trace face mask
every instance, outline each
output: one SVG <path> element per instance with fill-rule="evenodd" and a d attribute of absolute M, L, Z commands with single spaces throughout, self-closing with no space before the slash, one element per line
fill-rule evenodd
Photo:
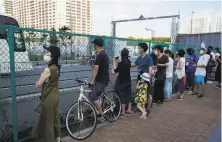
<path fill-rule="evenodd" d="M 157 55 L 158 55 L 158 53 L 155 49 L 154 54 Z"/>
<path fill-rule="evenodd" d="M 203 54 L 205 52 L 202 50 L 200 50 L 200 54 Z"/>
<path fill-rule="evenodd" d="M 44 55 L 44 59 L 43 57 L 44 61 L 48 62 L 51 61 L 51 57 L 47 55 Z"/>

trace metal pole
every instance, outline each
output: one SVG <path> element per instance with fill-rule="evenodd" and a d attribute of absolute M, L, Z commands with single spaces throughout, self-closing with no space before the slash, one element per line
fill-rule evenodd
<path fill-rule="evenodd" d="M 17 114 L 16 97 L 16 82 L 15 78 L 16 80 L 15 73 L 15 66 L 14 49 L 14 41 L 13 26 L 10 26 L 8 30 L 9 38 L 9 49 L 10 61 L 10 65 L 11 81 L 11 88 L 12 104 L 12 116 L 13 132 L 13 140 L 14 142 L 18 142 L 18 136 L 17 119 Z"/>
<path fill-rule="evenodd" d="M 192 24 L 193 20 L 193 16 L 194 12 L 192 10 L 191 17 L 191 24 L 190 35 L 192 32 L 192 26 L 193 22 Z"/>
<path fill-rule="evenodd" d="M 116 35 L 116 23 L 114 22 L 112 22 L 112 36 L 115 37 Z"/>

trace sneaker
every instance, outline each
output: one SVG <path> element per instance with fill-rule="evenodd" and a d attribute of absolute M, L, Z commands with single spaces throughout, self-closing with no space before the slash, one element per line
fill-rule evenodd
<path fill-rule="evenodd" d="M 217 85 L 213 87 L 216 87 L 214 88 L 221 89 L 221 86 L 219 85 Z"/>
<path fill-rule="evenodd" d="M 212 81 L 207 81 L 207 84 L 212 84 L 214 82 Z"/>
<path fill-rule="evenodd" d="M 189 91 L 188 93 L 189 95 L 193 95 L 195 93 L 193 91 Z"/>
<path fill-rule="evenodd" d="M 163 104 L 163 101 L 158 101 L 157 105 L 159 105 L 159 106 Z"/>
<path fill-rule="evenodd" d="M 184 97 L 178 96 L 177 99 L 180 100 L 184 100 Z"/>
<path fill-rule="evenodd" d="M 202 94 L 197 97 L 198 98 L 203 98 L 205 96 Z"/>
<path fill-rule="evenodd" d="M 103 115 L 99 114 L 97 114 L 97 120 L 102 123 L 105 122 L 105 119 Z"/>

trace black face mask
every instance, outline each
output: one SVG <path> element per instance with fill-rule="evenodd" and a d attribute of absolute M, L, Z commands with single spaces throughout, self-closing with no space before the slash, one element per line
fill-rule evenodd
<path fill-rule="evenodd" d="M 188 52 L 188 55 L 192 55 L 191 51 L 189 54 Z"/>

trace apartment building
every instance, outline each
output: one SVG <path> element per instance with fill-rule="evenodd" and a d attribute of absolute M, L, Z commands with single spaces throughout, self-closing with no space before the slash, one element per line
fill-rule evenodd
<path fill-rule="evenodd" d="M 193 34 L 198 33 L 202 33 L 211 32 L 212 28 L 212 26 L 211 19 L 207 17 L 192 17 L 194 18 L 189 18 L 188 27 L 188 33 L 192 33 Z"/>
<path fill-rule="evenodd" d="M 218 14 L 216 18 L 216 32 L 221 32 L 222 30 L 222 15 L 220 14 Z"/>
<path fill-rule="evenodd" d="M 3 0 L 2 3 L 1 8 L 1 12 L 5 13 L 12 16 L 13 14 L 13 0 Z"/>
<path fill-rule="evenodd" d="M 70 28 L 72 32 L 77 33 L 83 33 L 87 34 L 91 32 L 92 30 L 92 26 L 91 5 L 91 0 L 12 0 L 13 4 L 13 16 L 17 18 L 21 27 L 35 28 L 40 29 L 52 29 L 53 27 L 57 30 L 63 26 L 66 26 Z"/>

